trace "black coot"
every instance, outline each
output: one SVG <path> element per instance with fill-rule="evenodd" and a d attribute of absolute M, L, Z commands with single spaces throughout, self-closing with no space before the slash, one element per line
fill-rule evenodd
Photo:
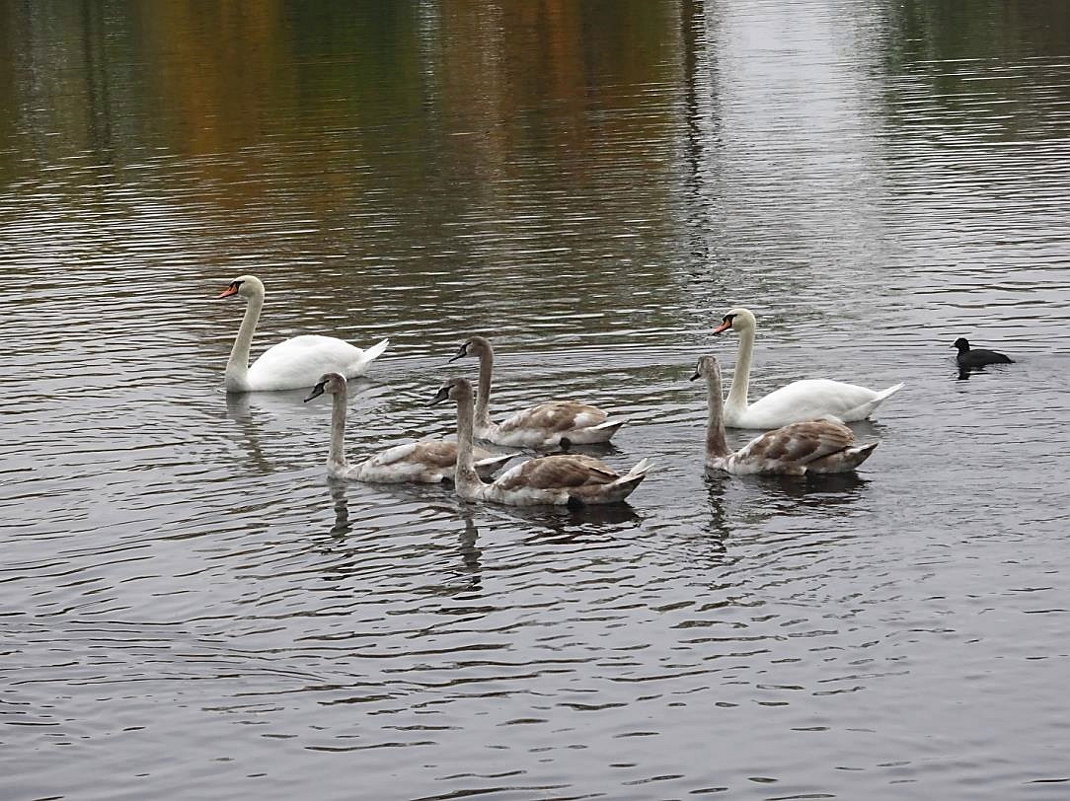
<path fill-rule="evenodd" d="M 988 364 L 1013 363 L 1012 359 L 1001 353 L 986 349 L 972 349 L 967 339 L 959 337 L 952 345 L 958 350 L 957 361 L 959 368 L 981 367 Z"/>

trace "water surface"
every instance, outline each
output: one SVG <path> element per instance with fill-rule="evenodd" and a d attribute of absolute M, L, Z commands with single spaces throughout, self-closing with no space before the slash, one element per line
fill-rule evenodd
<path fill-rule="evenodd" d="M 1061 4 L 945 3 L 618 2 L 581 4 L 362 3 L 327 9 L 315 3 L 96 5 L 0 3 L 0 299 L 8 345 L 0 355 L 0 512 L 4 558 L 0 573 L 0 760 L 7 799 L 234 798 L 688 798 L 1059 799 L 1067 792 L 1067 473 L 1070 120 L 1070 20 Z M 348 448 L 354 456 L 406 438 L 452 431 L 451 410 L 425 406 L 447 375 L 474 374 L 474 363 L 445 363 L 471 331 L 491 336 L 497 347 L 497 414 L 552 396 L 584 397 L 630 418 L 602 458 L 621 468 L 649 456 L 660 466 L 623 507 L 575 512 L 462 504 L 445 488 L 330 484 L 324 473 L 330 409 L 299 391 L 227 398 L 220 380 L 242 307 L 212 297 L 241 273 L 259 274 L 270 293 L 253 352 L 296 332 L 327 332 L 366 346 L 388 335 L 392 349 L 350 388 Z M 759 315 L 754 395 L 808 375 L 904 389 L 856 433 L 882 443 L 857 476 L 819 482 L 702 477 L 703 392 L 688 381 L 698 355 L 714 351 L 732 372 L 736 340 L 709 334 L 722 313 L 738 304 Z M 957 336 L 1011 353 L 1017 362 L 958 377 L 950 344 Z"/>

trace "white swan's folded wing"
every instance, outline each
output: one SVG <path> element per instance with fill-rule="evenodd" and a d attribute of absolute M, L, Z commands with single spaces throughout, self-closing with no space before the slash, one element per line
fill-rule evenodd
<path fill-rule="evenodd" d="M 324 373 L 335 372 L 349 378 L 359 375 L 366 368 L 365 351 L 337 338 L 317 335 L 302 335 L 285 340 L 270 347 L 248 368 L 248 381 L 252 389 L 267 390 L 278 390 L 310 387 Z"/>

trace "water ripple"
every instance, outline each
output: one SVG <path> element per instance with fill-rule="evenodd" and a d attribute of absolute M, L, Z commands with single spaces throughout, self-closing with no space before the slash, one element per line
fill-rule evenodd
<path fill-rule="evenodd" d="M 583 90 L 571 96 L 565 68 L 532 99 L 522 57 L 496 88 L 467 60 L 453 65 L 488 93 L 469 109 L 453 84 L 385 112 L 379 92 L 414 78 L 392 58 L 373 68 L 349 45 L 284 68 L 264 86 L 301 74 L 299 97 L 276 108 L 261 86 L 256 114 L 213 141 L 208 107 L 196 142 L 168 114 L 149 115 L 114 82 L 120 120 L 110 152 L 32 130 L 7 139 L 0 213 L 7 348 L 0 356 L 3 684 L 0 742 L 13 761 L 4 779 L 12 798 L 129 796 L 272 797 L 314 779 L 321 798 L 351 798 L 355 775 L 373 796 L 639 799 L 732 792 L 754 798 L 845 797 L 998 798 L 1059 791 L 1066 716 L 1055 691 L 1065 680 L 1065 468 L 1067 399 L 1067 59 L 1026 53 L 944 58 L 915 37 L 887 43 L 894 20 L 821 1 L 704 10 L 688 23 L 701 44 L 651 39 L 666 11 L 648 8 L 623 41 L 583 57 Z M 327 332 L 366 345 L 389 335 L 392 348 L 351 388 L 346 449 L 360 456 L 398 441 L 453 432 L 453 410 L 425 405 L 447 375 L 476 375 L 475 362 L 446 363 L 473 331 L 496 344 L 495 416 L 552 397 L 585 398 L 629 419 L 611 446 L 590 449 L 617 467 L 651 456 L 659 465 L 625 506 L 584 510 L 513 509 L 461 502 L 448 488 L 341 484 L 325 479 L 330 410 L 298 391 L 228 398 L 220 379 L 243 309 L 213 297 L 242 272 L 260 274 L 270 291 L 253 350 L 300 332 Z M 858 436 L 881 444 L 860 475 L 815 481 L 703 476 L 704 395 L 687 380 L 699 355 L 716 352 L 732 377 L 737 341 L 709 333 L 720 314 L 741 303 L 760 315 L 751 397 L 803 377 L 827 376 L 872 386 L 907 385 Z M 1017 362 L 958 377 L 950 342 L 959 336 L 1012 353 Z M 43 70 L 21 100 L 46 110 L 76 69 L 56 46 L 56 70 Z M 456 17 L 416 14 L 487 58 L 505 57 Z M 384 79 L 354 112 L 326 87 L 363 85 L 363 68 Z M 566 13 L 552 34 L 559 65 L 570 63 Z M 477 13 L 485 35 L 513 12 L 491 4 Z M 36 11 L 20 39 L 47 49 Z M 168 31 L 207 24 L 166 16 Z M 412 45 L 435 63 L 422 27 Z M 543 29 L 526 16 L 515 37 Z M 42 55 L 18 45 L 26 65 Z"/>

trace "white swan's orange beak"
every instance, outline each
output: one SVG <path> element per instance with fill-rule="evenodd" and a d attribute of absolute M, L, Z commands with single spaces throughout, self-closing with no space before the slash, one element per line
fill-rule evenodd
<path fill-rule="evenodd" d="M 732 322 L 731 318 L 727 318 L 716 328 L 711 332 L 715 335 L 719 334 L 728 329 L 732 328 Z"/>
<path fill-rule="evenodd" d="M 238 290 L 238 284 L 234 283 L 229 286 L 216 296 L 216 299 L 225 298 L 237 294 Z"/>

